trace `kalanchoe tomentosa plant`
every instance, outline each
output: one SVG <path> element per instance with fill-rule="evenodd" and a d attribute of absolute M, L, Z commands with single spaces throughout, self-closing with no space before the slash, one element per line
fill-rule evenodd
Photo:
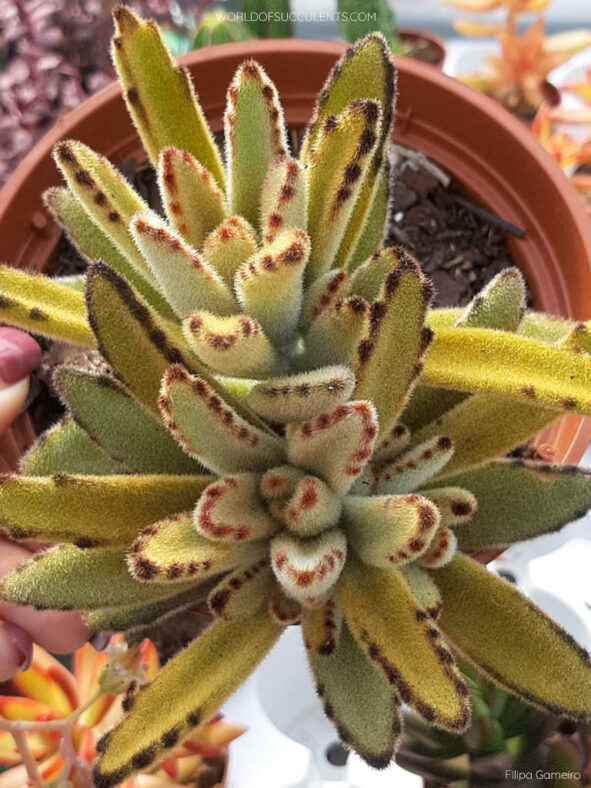
<path fill-rule="evenodd" d="M 173 65 L 155 26 L 118 7 L 113 53 L 129 109 L 158 174 L 166 219 L 153 213 L 109 163 L 80 143 L 61 141 L 54 154 L 68 187 L 48 192 L 46 202 L 91 263 L 84 283 L 61 283 L 3 268 L 0 274 L 2 320 L 99 351 L 109 371 L 101 375 L 73 368 L 59 368 L 55 378 L 70 414 L 25 456 L 21 475 L 6 477 L 0 489 L 0 517 L 12 539 L 35 538 L 57 544 L 2 581 L 3 599 L 42 607 L 82 609 L 92 629 L 129 630 L 206 596 L 215 622 L 127 703 L 128 715 L 102 741 L 94 780 L 105 788 L 159 759 L 195 725 L 209 718 L 258 663 L 287 625 L 300 621 L 318 691 L 341 739 L 377 768 L 388 765 L 397 744 L 402 702 L 442 729 L 460 733 L 470 724 L 469 692 L 454 662 L 457 651 L 492 679 L 534 705 L 582 719 L 591 715 L 591 662 L 585 651 L 517 591 L 479 566 L 468 554 L 557 529 L 591 506 L 591 480 L 585 471 L 499 458 L 567 410 L 591 414 L 591 363 L 588 327 L 524 312 L 524 284 L 518 271 L 504 272 L 465 310 L 429 311 L 433 288 L 403 249 L 380 249 L 386 209 L 385 149 L 392 124 L 395 76 L 385 41 L 370 34 L 346 53 L 332 71 L 314 110 L 298 160 L 288 154 L 283 115 L 275 87 L 257 62 L 244 62 L 228 88 L 224 167 L 186 73 Z"/>

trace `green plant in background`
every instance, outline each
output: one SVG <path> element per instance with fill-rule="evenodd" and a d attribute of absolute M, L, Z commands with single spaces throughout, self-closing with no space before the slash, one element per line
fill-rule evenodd
<path fill-rule="evenodd" d="M 337 0 L 337 9 L 340 15 L 339 22 L 341 30 L 346 40 L 352 43 L 371 32 L 380 31 L 386 39 L 392 52 L 404 55 L 406 50 L 397 33 L 397 24 L 395 12 L 386 0 L 369 0 L 361 2 L 357 0 Z M 359 18 L 359 11 L 364 15 Z"/>
<path fill-rule="evenodd" d="M 427 788 L 475 788 L 479 786 L 502 786 L 518 784 L 528 788 L 563 788 L 588 785 L 591 779 L 584 776 L 589 761 L 588 740 L 591 728 L 523 704 L 520 700 L 479 676 L 463 663 L 461 668 L 469 688 L 472 700 L 472 722 L 468 730 L 460 736 L 436 729 L 412 714 L 405 715 L 405 726 L 396 758 L 397 762 L 406 769 L 422 776 L 426 781 Z"/>
<path fill-rule="evenodd" d="M 291 8 L 290 0 L 240 0 L 241 12 L 246 15 L 245 23 L 256 38 L 288 38 L 293 36 L 293 24 L 290 18 Z"/>
<path fill-rule="evenodd" d="M 240 21 L 229 19 L 227 13 L 219 9 L 203 13 L 198 25 L 192 45 L 193 50 L 213 45 L 248 40 L 253 37 L 249 31 L 248 27 Z"/>
<path fill-rule="evenodd" d="M 402 701 L 442 729 L 461 734 L 470 723 L 469 690 L 455 664 L 454 651 L 527 702 L 581 720 L 591 715 L 591 663 L 588 654 L 531 602 L 469 558 L 469 553 L 556 530 L 591 507 L 591 478 L 584 470 L 499 458 L 566 411 L 591 414 L 590 327 L 525 312 L 525 284 L 516 269 L 503 273 L 465 310 L 429 311 L 433 287 L 403 249 L 381 249 L 387 202 L 386 149 L 393 121 L 395 74 L 385 39 L 373 33 L 351 48 L 334 67 L 318 100 L 297 160 L 289 155 L 281 105 L 274 85 L 257 62 L 242 63 L 227 92 L 224 162 L 213 140 L 187 73 L 174 65 L 155 26 L 118 7 L 113 55 L 128 107 L 158 177 L 166 219 L 153 213 L 109 162 L 77 141 L 58 143 L 54 156 L 67 184 L 44 195 L 48 206 L 90 262 L 85 280 L 68 285 L 8 268 L 0 269 L 0 319 L 98 352 L 108 370 L 102 375 L 67 366 L 56 370 L 56 381 L 69 414 L 24 457 L 21 474 L 1 479 L 0 521 L 14 540 L 33 538 L 56 545 L 2 580 L 2 599 L 42 607 L 83 610 L 92 629 L 130 630 L 206 597 L 215 622 L 125 705 L 129 714 L 102 741 L 94 780 L 105 788 L 159 759 L 196 724 L 207 720 L 253 669 L 289 623 L 300 622 L 319 693 L 341 739 L 377 768 L 388 765 L 400 734 Z"/>

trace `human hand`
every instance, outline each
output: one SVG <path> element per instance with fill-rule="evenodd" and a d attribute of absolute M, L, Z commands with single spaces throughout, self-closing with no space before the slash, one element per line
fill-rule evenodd
<path fill-rule="evenodd" d="M 32 655 L 33 642 L 54 653 L 69 653 L 80 647 L 88 638 L 90 634 L 78 613 L 54 611 L 38 611 L 30 607 L 23 607 L 0 601 L 0 682 L 9 679 L 15 672 L 29 668 Z M 29 374 L 41 361 L 41 348 L 28 334 L 15 329 L 0 326 L 0 436 L 4 433 L 23 409 L 29 388 Z M 33 549 L 15 543 L 0 534 L 0 579 L 32 555 Z"/>

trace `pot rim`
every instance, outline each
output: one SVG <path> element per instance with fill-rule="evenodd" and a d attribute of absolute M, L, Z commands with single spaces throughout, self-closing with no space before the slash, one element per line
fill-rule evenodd
<path fill-rule="evenodd" d="M 558 166 L 521 123 L 488 97 L 473 90 L 430 66 L 405 57 L 396 57 L 396 62 L 400 72 L 415 79 L 421 79 L 463 105 L 469 105 L 496 127 L 497 133 L 517 138 L 522 150 L 553 185 L 578 232 L 578 240 L 588 264 L 591 268 L 591 223 L 585 206 Z M 316 56 L 315 67 L 320 63 L 318 56 L 322 56 L 324 72 L 348 48 L 346 43 L 301 39 L 269 39 L 225 44 L 190 52 L 179 59 L 180 64 L 197 68 L 201 64 L 220 64 L 225 61 L 234 63 L 248 57 L 301 57 L 303 68 L 310 66 L 306 56 Z M 7 220 L 6 214 L 15 198 L 38 167 L 45 166 L 55 142 L 69 136 L 76 136 L 77 127 L 105 110 L 122 95 L 119 84 L 114 82 L 56 121 L 55 125 L 43 136 L 15 170 L 0 193 L 0 229 Z M 535 439 L 534 444 L 543 451 L 545 443 L 554 449 L 555 461 L 579 461 L 591 437 L 591 421 L 571 414 L 558 422 Z M 29 268 L 43 268 L 44 250 L 55 249 L 57 229 L 51 226 L 41 208 L 40 200 L 31 220 L 33 232 L 38 234 Z M 291 126 L 304 125 L 309 120 L 312 91 L 299 85 L 280 92 Z M 458 169 L 449 168 L 455 177 L 466 184 L 465 174 L 474 172 L 474 161 L 462 165 L 459 140 L 440 136 L 449 146 L 448 159 L 457 161 Z M 555 294 L 559 309 L 573 317 L 580 317 L 570 305 L 568 295 L 576 284 L 567 282 L 561 273 L 557 281 L 546 290 L 562 290 Z M 414 124 L 422 134 L 433 134 L 434 130 L 427 120 L 403 116 L 398 122 L 403 134 L 408 123 Z M 212 123 L 214 130 L 220 126 L 224 103 L 224 93 L 220 92 L 218 102 L 203 104 L 206 115 L 214 115 L 218 123 Z M 135 131 L 129 119 L 129 136 L 136 141 Z M 475 191 L 481 202 L 486 205 L 486 199 Z M 25 257 L 28 250 L 25 243 L 21 257 Z M 554 269 L 560 272 L 560 265 L 555 262 Z M 433 138 L 429 138 L 430 146 L 434 145 Z"/>

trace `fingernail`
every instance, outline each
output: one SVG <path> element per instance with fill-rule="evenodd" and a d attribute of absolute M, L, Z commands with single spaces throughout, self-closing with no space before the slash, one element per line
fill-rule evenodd
<path fill-rule="evenodd" d="M 8 386 L 28 376 L 33 369 L 40 363 L 42 355 L 41 349 L 36 341 L 23 331 L 8 327 L 0 327 L 0 384 Z"/>
<path fill-rule="evenodd" d="M 101 631 L 91 633 L 89 638 L 89 642 L 94 649 L 99 652 L 104 650 L 107 646 L 110 640 L 110 633 Z"/>
<path fill-rule="evenodd" d="M 3 622 L 3 631 L 8 640 L 17 652 L 19 656 L 19 667 L 20 671 L 25 671 L 29 669 L 32 663 L 33 655 L 33 644 L 31 639 L 26 632 L 16 625 L 9 622 Z"/>

